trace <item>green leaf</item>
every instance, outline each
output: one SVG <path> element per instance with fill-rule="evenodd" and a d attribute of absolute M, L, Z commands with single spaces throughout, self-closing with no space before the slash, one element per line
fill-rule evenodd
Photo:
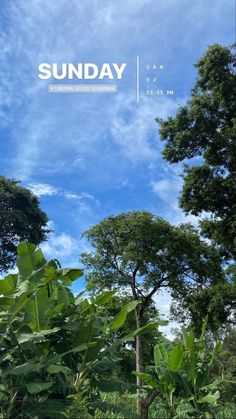
<path fill-rule="evenodd" d="M 159 321 L 155 321 L 155 322 L 150 323 L 138 329 L 134 332 L 134 336 L 140 335 L 143 334 L 148 333 L 153 330 L 157 328 L 159 325 Z"/>
<path fill-rule="evenodd" d="M 194 351 L 194 334 L 192 328 L 188 333 L 186 329 L 182 328 L 182 332 L 184 344 L 186 348 L 187 349 L 188 349 L 190 353 L 193 353 Z"/>
<path fill-rule="evenodd" d="M 138 305 L 140 304 L 140 301 L 135 300 L 137 301 L 132 301 L 125 305 L 122 309 L 123 310 L 124 310 L 128 313 L 132 312 L 137 306 Z"/>
<path fill-rule="evenodd" d="M 158 367 L 159 367 L 160 363 L 167 360 L 169 356 L 167 349 L 167 342 L 165 341 L 161 341 L 161 342 L 156 345 L 155 344 L 154 350 L 154 354 L 155 366 Z"/>
<path fill-rule="evenodd" d="M 202 343 L 204 339 L 206 332 L 206 330 L 208 322 L 208 315 L 207 315 L 204 320 L 203 324 L 202 325 L 201 334 L 199 340 L 200 343 Z"/>
<path fill-rule="evenodd" d="M 5 277 L 5 279 L 1 280 L 0 281 L 0 294 L 5 295 L 10 295 L 15 291 L 17 282 L 17 275 L 15 274 L 11 274 Z"/>
<path fill-rule="evenodd" d="M 112 324 L 112 330 L 120 328 L 124 323 L 128 314 L 129 313 L 135 309 L 140 302 L 138 301 L 131 301 L 130 303 L 126 304 L 118 314 Z"/>
<path fill-rule="evenodd" d="M 220 353 L 221 352 L 223 347 L 223 343 L 220 342 L 216 343 L 216 344 L 214 349 L 215 353 Z"/>
<path fill-rule="evenodd" d="M 146 384 L 152 388 L 157 388 L 159 383 L 158 382 L 158 381 L 153 378 L 150 374 L 145 373 L 141 373 L 134 371 L 131 373 L 136 376 L 141 378 Z"/>
<path fill-rule="evenodd" d="M 112 328 L 113 330 L 116 329 L 120 328 L 124 323 L 126 319 L 128 313 L 124 310 L 123 311 L 122 309 L 116 317 L 113 323 L 112 324 Z"/>
<path fill-rule="evenodd" d="M 193 329 L 192 329 L 188 332 L 183 328 L 182 330 L 183 340 L 185 348 L 189 353 L 189 360 L 190 360 L 187 372 L 189 377 L 193 380 L 196 379 L 198 373 L 197 370 L 196 360 L 197 354 L 197 345 L 195 345 L 194 334 Z"/>
<path fill-rule="evenodd" d="M 45 341 L 43 338 L 48 335 L 58 332 L 61 329 L 59 328 L 53 328 L 49 330 L 41 330 L 40 332 L 30 333 L 16 333 L 16 337 L 19 344 L 22 344 L 26 342 L 40 342 Z"/>
<path fill-rule="evenodd" d="M 103 293 L 98 295 L 94 300 L 94 303 L 98 305 L 102 305 L 107 302 L 110 301 L 116 292 L 114 291 L 107 291 Z"/>
<path fill-rule="evenodd" d="M 77 279 L 82 277 L 84 272 L 83 271 L 82 269 L 66 268 L 62 269 L 59 269 L 58 272 L 58 277 L 63 281 L 64 285 L 71 285 L 72 282 Z"/>
<path fill-rule="evenodd" d="M 207 403 L 212 404 L 214 403 L 219 399 L 220 395 L 219 391 L 217 391 L 213 394 L 209 394 L 198 400 L 198 403 Z"/>
<path fill-rule="evenodd" d="M 67 400 L 63 403 L 59 401 L 54 401 L 47 400 L 42 402 L 34 403 L 35 404 L 27 403 L 23 404 L 21 408 L 21 413 L 25 415 L 23 416 L 26 418 L 36 418 L 34 417 L 40 418 L 44 418 L 49 417 L 55 419 L 61 419 L 65 418 L 70 419 L 70 416 L 65 412 L 68 408 L 69 402 L 69 400 Z"/>
<path fill-rule="evenodd" d="M 220 353 L 223 347 L 223 344 L 220 342 L 216 343 L 216 344 L 212 352 L 212 355 L 210 360 L 208 364 L 209 367 L 211 367 L 214 361 L 216 354 Z"/>
<path fill-rule="evenodd" d="M 102 360 L 97 360 L 99 361 L 95 362 L 94 369 L 94 371 L 100 374 L 104 373 L 111 370 L 114 366 L 114 361 L 109 358 L 105 356 Z"/>
<path fill-rule="evenodd" d="M 67 288 L 63 285 L 57 285 L 57 299 L 58 303 L 64 303 L 65 305 L 69 305 L 74 303 L 75 299 L 73 293 Z"/>
<path fill-rule="evenodd" d="M 168 369 L 173 372 L 178 372 L 181 367 L 184 355 L 183 345 L 177 344 L 172 350 L 169 356 L 168 365 Z"/>
<path fill-rule="evenodd" d="M 43 364 L 39 363 L 27 362 L 26 363 L 19 365 L 16 366 L 5 371 L 3 375 L 5 376 L 12 375 L 18 376 L 21 375 L 26 375 L 32 372 L 38 372 L 43 368 Z"/>
<path fill-rule="evenodd" d="M 51 374 L 63 373 L 66 374 L 70 373 L 70 369 L 68 367 L 60 365 L 54 364 L 56 365 L 49 365 L 51 366 L 47 367 L 47 371 Z"/>
<path fill-rule="evenodd" d="M 27 389 L 30 394 L 37 394 L 52 387 L 53 383 L 54 382 L 34 382 L 26 384 Z"/>
<path fill-rule="evenodd" d="M 71 353 L 73 353 L 82 352 L 95 347 L 98 345 L 98 342 L 88 342 L 90 343 L 85 343 L 75 347 L 67 351 L 57 355 L 53 358 L 54 361 L 60 359 L 65 356 Z"/>
<path fill-rule="evenodd" d="M 17 265 L 19 270 L 19 274 L 23 277 L 27 277 L 31 275 L 32 272 L 37 270 L 41 267 L 45 265 L 46 261 L 42 252 L 41 249 L 36 249 L 36 248 L 35 244 L 23 242 L 18 245 L 17 250 L 18 256 L 17 261 Z"/>

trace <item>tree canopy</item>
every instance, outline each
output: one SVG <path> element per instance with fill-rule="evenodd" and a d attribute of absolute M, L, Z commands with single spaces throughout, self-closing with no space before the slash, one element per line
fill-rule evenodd
<path fill-rule="evenodd" d="M 198 72 L 197 80 L 192 90 L 191 97 L 185 106 L 180 107 L 175 117 L 170 117 L 165 120 L 157 119 L 160 126 L 160 135 L 165 144 L 163 155 L 171 163 L 185 162 L 184 177 L 184 184 L 179 203 L 186 213 L 197 215 L 206 213 L 210 216 L 202 222 L 202 232 L 214 240 L 222 249 L 226 255 L 236 258 L 236 103 L 235 99 L 236 95 L 235 56 L 233 48 L 224 47 L 216 44 L 209 47 L 195 66 Z"/>
<path fill-rule="evenodd" d="M 39 207 L 39 201 L 37 197 L 33 195 L 31 191 L 21 186 L 18 180 L 8 179 L 0 175 L 0 271 L 6 271 L 14 266 L 16 259 L 16 249 L 18 244 L 22 241 L 27 241 L 38 244 L 45 240 L 48 232 L 47 225 L 48 217 Z"/>
<path fill-rule="evenodd" d="M 187 286 L 189 290 L 222 280 L 224 275 L 220 265 L 220 257 L 218 252 L 199 237 L 196 231 L 189 224 L 176 227 L 159 217 L 144 211 L 135 211 L 108 217 L 90 229 L 85 234 L 93 248 L 92 252 L 82 254 L 82 261 L 88 270 L 87 279 L 91 286 L 118 289 L 124 288 L 134 298 L 140 299 L 144 302 L 151 299 L 155 292 L 162 287 L 178 288 Z"/>

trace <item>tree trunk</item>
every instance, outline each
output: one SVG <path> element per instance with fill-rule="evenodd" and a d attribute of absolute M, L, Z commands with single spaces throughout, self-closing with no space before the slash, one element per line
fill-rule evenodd
<path fill-rule="evenodd" d="M 142 372 L 142 351 L 141 336 L 137 334 L 136 339 L 136 372 Z M 141 326 L 141 319 L 140 312 L 139 308 L 136 308 L 135 312 L 136 322 L 136 330 L 140 328 Z M 137 389 L 137 410 L 140 414 L 141 416 L 142 404 L 142 400 L 139 396 L 140 392 L 140 389 Z M 136 377 L 136 382 L 137 386 L 141 386 L 142 385 L 142 381 L 140 377 Z"/>
<path fill-rule="evenodd" d="M 140 418 L 143 419 L 148 419 L 149 417 L 149 413 L 148 415 L 149 406 L 144 402 L 146 401 L 141 399 L 140 402 Z"/>
<path fill-rule="evenodd" d="M 140 389 L 137 389 L 137 411 L 140 415 L 140 419 L 148 419 L 149 415 L 149 407 L 151 404 L 155 399 L 159 392 L 159 389 L 155 388 L 150 392 L 146 398 L 139 397 L 140 393 Z M 142 345 L 141 336 L 137 334 L 136 339 L 136 372 L 142 372 L 143 370 L 142 359 Z M 141 327 L 142 327 L 142 315 L 139 308 L 136 308 L 135 312 L 136 322 L 136 330 Z M 136 382 L 137 386 L 142 386 L 142 380 L 140 377 L 136 377 Z"/>

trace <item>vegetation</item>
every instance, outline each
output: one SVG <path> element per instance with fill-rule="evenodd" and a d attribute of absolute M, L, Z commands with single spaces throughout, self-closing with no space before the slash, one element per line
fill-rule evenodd
<path fill-rule="evenodd" d="M 83 418 L 91 415 L 96 409 L 105 410 L 107 404 L 99 398 L 100 391 L 119 391 L 129 389 L 133 385 L 109 378 L 115 362 L 120 359 L 119 348 L 123 339 L 111 341 L 113 332 L 123 325 L 127 313 L 133 310 L 137 303 L 125 306 L 114 320 L 106 314 L 105 304 L 113 297 L 114 292 L 105 292 L 91 299 L 74 296 L 68 287 L 74 280 L 82 275 L 82 271 L 74 269 L 62 269 L 56 260 L 46 261 L 41 250 L 30 244 L 23 243 L 18 246 L 18 273 L 9 275 L 0 282 L 1 301 L 1 354 L 0 361 L 1 373 L 0 402 L 2 418 L 53 417 Z M 109 410 L 118 409 L 114 406 L 109 405 Z"/>
<path fill-rule="evenodd" d="M 211 328 L 217 331 L 222 324 L 235 323 L 236 291 L 235 261 L 236 257 L 236 191 L 235 187 L 236 171 L 236 134 L 235 69 L 235 45 L 229 48 L 218 45 L 211 45 L 195 66 L 198 71 L 198 76 L 191 94 L 191 98 L 185 106 L 180 107 L 175 117 L 170 117 L 166 120 L 156 119 L 160 126 L 160 135 L 165 144 L 163 155 L 168 162 L 173 163 L 184 162 L 184 183 L 180 199 L 180 205 L 185 212 L 206 217 L 200 221 L 201 233 L 217 246 L 221 254 L 225 266 L 229 265 L 227 271 L 227 283 L 219 284 L 206 290 L 202 290 L 187 297 L 188 302 L 183 298 L 182 303 L 172 309 L 172 313 L 179 319 L 184 320 L 190 315 L 195 323 L 201 324 L 201 316 L 206 309 L 215 314 L 211 319 Z"/>
<path fill-rule="evenodd" d="M 41 250 L 30 244 L 23 243 L 18 246 L 18 273 L 9 275 L 0 282 L 1 353 L 0 358 L 1 377 L 0 394 L 0 414 L 3 419 L 18 418 L 111 418 L 138 418 L 131 401 L 136 399 L 136 386 L 129 377 L 126 382 L 121 379 L 115 367 L 122 358 L 124 343 L 130 345 L 136 336 L 152 331 L 155 323 L 148 324 L 125 336 L 117 332 L 123 328 L 126 320 L 142 301 L 132 301 L 123 305 L 116 315 L 112 317 L 109 307 L 114 297 L 114 291 L 106 291 L 89 298 L 82 293 L 76 298 L 68 288 L 74 280 L 81 277 L 82 271 L 78 269 L 63 269 L 56 260 L 46 261 Z M 228 385 L 228 390 L 234 384 L 235 370 L 231 370 L 229 377 L 223 355 L 218 367 L 221 372 L 221 377 L 214 375 L 215 358 L 220 352 L 222 347 L 220 343 L 210 345 L 206 337 L 207 320 L 204 321 L 200 338 L 196 339 L 193 330 L 183 330 L 183 338 L 175 343 L 168 342 L 160 333 L 154 348 L 154 363 L 144 372 L 132 372 L 143 380 L 139 387 L 138 398 L 143 400 L 141 414 L 142 419 L 147 419 L 154 393 L 157 401 L 152 407 L 153 417 L 180 418 L 216 418 L 222 411 L 222 401 L 228 402 L 224 392 L 224 384 Z M 227 352 L 233 352 L 228 334 Z M 113 404 L 110 393 L 120 394 Z M 232 408 L 230 404 L 227 408 L 232 414 Z M 159 326 L 156 320 L 155 327 Z"/>
<path fill-rule="evenodd" d="M 36 245 L 44 241 L 48 232 L 47 225 L 48 220 L 46 215 L 39 207 L 39 201 L 29 190 L 19 185 L 19 181 L 7 179 L 0 175 L 0 272 L 6 272 L 15 265 L 16 259 L 16 246 L 22 241 L 28 241 L 36 244 Z"/>
<path fill-rule="evenodd" d="M 160 135 L 165 144 L 163 155 L 170 163 L 185 162 L 184 171 L 184 184 L 179 203 L 186 213 L 191 213 L 195 215 L 200 215 L 204 212 L 211 215 L 202 222 L 202 231 L 219 245 L 225 255 L 229 255 L 235 259 L 236 255 L 236 190 L 235 186 L 236 170 L 236 107 L 235 96 L 236 92 L 235 57 L 234 48 L 229 48 L 218 45 L 211 45 L 196 65 L 198 76 L 189 101 L 179 109 L 175 117 L 170 117 L 165 121 L 157 119 L 160 124 Z"/>
<path fill-rule="evenodd" d="M 82 254 L 82 261 L 89 271 L 86 277 L 89 283 L 89 287 L 95 290 L 104 289 L 119 289 L 129 295 L 130 301 L 140 301 L 135 310 L 135 317 L 136 329 L 145 328 L 144 317 L 145 312 L 152 301 L 152 297 L 163 287 L 168 287 L 173 295 L 184 294 L 187 302 L 187 296 L 199 289 L 208 287 L 212 284 L 225 282 L 224 273 L 221 267 L 219 255 L 215 249 L 204 242 L 190 226 L 173 227 L 167 222 L 147 212 L 130 212 L 106 219 L 89 230 L 85 234 L 93 248 L 91 253 Z M 142 353 L 142 338 L 138 335 L 136 339 L 136 366 L 137 386 L 142 386 L 142 377 L 139 373 L 145 369 Z M 139 397 L 138 401 L 141 414 L 147 403 L 151 404 L 157 394 L 155 388 L 146 400 Z M 155 328 L 155 321 L 152 326 Z"/>

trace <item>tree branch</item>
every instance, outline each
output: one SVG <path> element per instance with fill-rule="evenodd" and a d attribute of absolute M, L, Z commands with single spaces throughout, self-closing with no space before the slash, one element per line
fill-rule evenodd
<path fill-rule="evenodd" d="M 155 399 L 159 393 L 161 391 L 157 388 L 153 388 L 155 389 L 152 389 L 151 393 L 144 399 L 144 402 L 146 406 L 150 406 L 151 404 Z"/>

